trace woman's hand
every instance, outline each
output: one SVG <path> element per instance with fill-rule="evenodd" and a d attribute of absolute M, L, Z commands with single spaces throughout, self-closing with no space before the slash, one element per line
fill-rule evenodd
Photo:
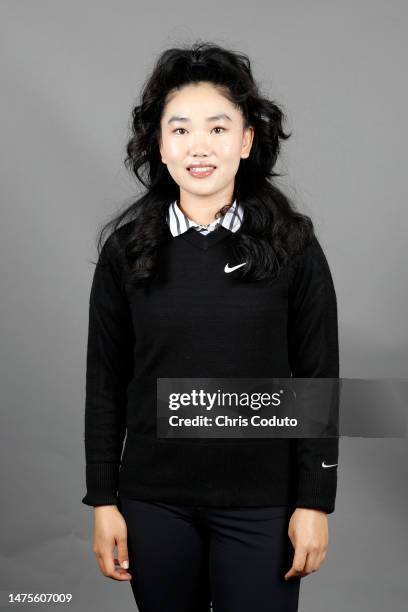
<path fill-rule="evenodd" d="M 128 568 L 127 531 L 127 527 L 124 518 L 116 505 L 95 506 L 94 542 L 93 551 L 96 556 L 101 572 L 106 576 L 116 580 L 130 580 L 132 577 L 130 573 L 120 567 L 115 567 L 115 564 L 124 568 Z M 118 555 L 118 559 L 114 558 L 114 553 L 115 543 L 117 545 Z"/>
<path fill-rule="evenodd" d="M 304 508 L 296 508 L 289 521 L 288 534 L 295 550 L 292 566 L 288 572 L 284 576 L 285 580 L 295 576 L 303 577 L 312 572 L 317 571 L 325 558 L 328 545 L 328 525 L 327 514 L 320 510 Z"/>

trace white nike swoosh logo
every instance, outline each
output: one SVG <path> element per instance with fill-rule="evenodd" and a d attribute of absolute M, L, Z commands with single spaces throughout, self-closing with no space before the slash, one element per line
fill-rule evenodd
<path fill-rule="evenodd" d="M 333 467 L 339 465 L 337 464 L 325 464 L 324 460 L 322 463 L 322 467 L 325 468 Z"/>
<path fill-rule="evenodd" d="M 231 267 L 230 268 L 228 263 L 225 265 L 224 272 L 229 273 L 239 268 L 244 265 L 246 265 L 247 262 L 245 262 L 238 265 Z"/>

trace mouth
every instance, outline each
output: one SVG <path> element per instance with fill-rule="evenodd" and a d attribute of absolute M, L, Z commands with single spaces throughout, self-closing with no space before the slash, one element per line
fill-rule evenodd
<path fill-rule="evenodd" d="M 198 178 L 204 178 L 213 174 L 213 173 L 216 169 L 216 166 L 209 164 L 211 165 L 201 165 L 193 166 L 193 165 L 186 168 L 187 170 L 193 177 Z"/>

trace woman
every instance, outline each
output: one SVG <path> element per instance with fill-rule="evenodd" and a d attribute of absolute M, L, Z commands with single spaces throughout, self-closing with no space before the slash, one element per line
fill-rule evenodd
<path fill-rule="evenodd" d="M 246 56 L 206 42 L 187 48 L 166 50 L 158 60 L 133 113 L 133 131 L 125 161 L 146 188 L 146 193 L 105 227 L 110 233 L 101 249 L 91 288 L 87 363 L 85 430 L 87 493 L 82 502 L 95 508 L 94 549 L 102 574 L 117 580 L 129 580 L 140 611 L 198 611 L 212 609 L 219 612 L 297 610 L 301 578 L 320 568 L 328 547 L 328 515 L 334 511 L 337 480 L 338 440 L 334 438 L 210 439 L 161 439 L 157 434 L 156 378 L 339 377 L 336 295 L 329 268 L 309 217 L 298 212 L 272 180 L 281 140 L 290 137 L 282 131 L 283 113 L 276 104 L 260 95 Z"/>

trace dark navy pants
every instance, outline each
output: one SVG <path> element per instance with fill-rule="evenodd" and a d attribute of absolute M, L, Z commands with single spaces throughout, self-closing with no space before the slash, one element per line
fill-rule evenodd
<path fill-rule="evenodd" d="M 284 580 L 284 574 L 290 569 L 294 551 L 287 533 L 289 519 L 293 511 L 288 506 L 228 507 L 181 506 L 166 503 L 141 501 L 120 496 L 119 508 L 126 521 L 128 533 L 129 571 L 132 575 L 131 586 L 139 612 L 209 612 L 211 603 L 213 612 L 297 612 L 301 577 Z"/>

